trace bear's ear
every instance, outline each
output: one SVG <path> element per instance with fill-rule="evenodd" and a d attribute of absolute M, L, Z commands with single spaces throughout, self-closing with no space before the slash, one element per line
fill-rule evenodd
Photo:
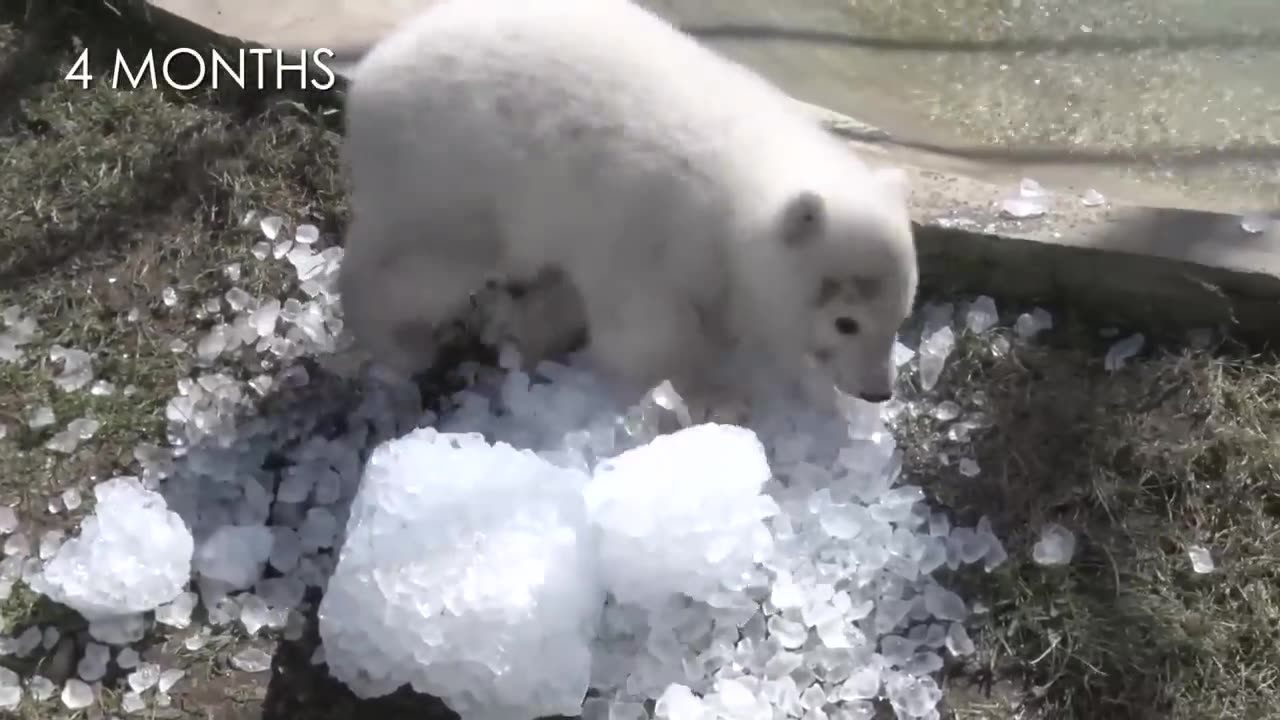
<path fill-rule="evenodd" d="M 821 196 L 811 191 L 801 191 L 790 198 L 783 211 L 781 223 L 781 235 L 784 243 L 790 247 L 799 247 L 808 245 L 816 241 L 822 235 L 826 222 L 825 202 Z"/>
<path fill-rule="evenodd" d="M 906 202 L 909 198 L 910 190 L 908 173 L 903 169 L 898 167 L 885 166 L 873 169 L 873 178 L 896 199 Z"/>

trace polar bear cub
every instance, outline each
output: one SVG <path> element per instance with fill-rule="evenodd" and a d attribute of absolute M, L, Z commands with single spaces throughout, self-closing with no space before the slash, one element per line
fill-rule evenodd
<path fill-rule="evenodd" d="M 352 184 L 352 217 L 339 284 L 347 322 L 355 338 L 384 363 L 411 373 L 430 363 L 432 330 L 466 307 L 471 293 L 487 283 L 558 275 L 571 284 L 576 305 L 541 303 L 552 310 L 523 320 L 547 324 L 538 346 L 552 349 L 547 333 L 567 337 L 585 320 L 589 355 L 605 373 L 633 388 L 648 389 L 668 378 L 682 394 L 733 392 L 721 371 L 726 351 L 758 352 L 782 370 L 824 369 L 837 388 L 875 403 L 890 398 L 896 380 L 891 347 L 915 300 L 917 263 L 902 171 L 871 169 L 776 88 L 753 72 L 710 51 L 659 17 L 626 0 L 446 0 L 419 15 L 376 45 L 356 67 L 347 100 L 345 159 Z"/>

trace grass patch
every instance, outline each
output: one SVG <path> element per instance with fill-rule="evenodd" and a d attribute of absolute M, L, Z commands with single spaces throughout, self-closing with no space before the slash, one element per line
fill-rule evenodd
<path fill-rule="evenodd" d="M 1078 325 L 1063 329 L 1045 347 L 1023 348 L 996 358 L 985 343 L 964 341 L 944 376 L 941 389 L 964 406 L 984 408 L 993 426 L 977 436 L 971 455 L 983 470 L 975 479 L 961 475 L 955 462 L 940 464 L 936 448 L 911 444 L 912 464 L 937 499 L 969 522 L 985 513 L 1005 542 L 1012 560 L 988 575 L 979 571 L 956 579 L 989 608 L 978 634 L 980 656 L 954 676 L 957 717 L 992 717 L 990 703 L 1034 710 L 1049 718 L 1274 718 L 1280 693 L 1280 458 L 1278 362 L 1273 358 L 1185 351 L 1158 351 L 1114 374 L 1102 370 L 1104 342 Z M 1031 548 L 1045 522 L 1061 523 L 1077 534 L 1076 559 L 1067 567 L 1040 567 L 1031 561 Z M 1186 549 L 1194 544 L 1209 547 L 1218 567 L 1211 575 L 1194 574 Z M 938 422 L 923 421 L 919 430 L 937 429 Z"/>

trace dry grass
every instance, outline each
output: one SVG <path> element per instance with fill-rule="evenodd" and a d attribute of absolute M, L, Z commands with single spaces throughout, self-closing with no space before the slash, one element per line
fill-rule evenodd
<path fill-rule="evenodd" d="M 981 391 L 994 424 L 976 438 L 981 476 L 970 480 L 937 460 L 936 448 L 913 444 L 912 466 L 939 502 L 967 521 L 988 513 L 1007 543 L 1013 559 L 993 573 L 970 573 L 954 579 L 990 608 L 975 631 L 981 652 L 973 663 L 953 669 L 950 700 L 955 718 L 1259 718 L 1280 716 L 1280 579 L 1277 575 L 1280 447 L 1276 433 L 1280 394 L 1274 359 L 1157 353 L 1114 375 L 1101 371 L 1102 343 L 1076 327 L 1055 332 L 1053 345 L 991 358 L 983 343 L 966 341 L 944 376 L 941 391 L 970 406 Z M 0 307 L 16 303 L 38 316 L 45 332 L 37 351 L 55 342 L 95 352 L 98 376 L 138 390 L 132 397 L 61 393 L 52 386 L 50 363 L 0 364 L 0 419 L 11 431 L 0 443 L 0 499 L 47 528 L 76 520 L 43 511 L 51 494 L 128 468 L 137 442 L 156 439 L 176 379 L 189 373 L 189 358 L 168 351 L 171 340 L 195 338 L 202 328 L 185 306 L 176 311 L 160 303 L 161 288 L 172 285 L 193 304 L 231 287 L 223 268 L 242 262 L 241 286 L 256 294 L 280 289 L 285 279 L 249 259 L 256 231 L 239 223 L 249 210 L 268 210 L 315 223 L 331 238 L 341 231 L 344 211 L 334 128 L 322 109 L 282 98 L 82 89 L 61 80 L 74 58 L 72 36 L 99 50 L 138 45 L 131 29 L 98 10 L 69 7 L 45 35 L 17 30 L 21 8 L 9 3 L 0 25 L 0 235 Z M 364 704 L 308 665 L 312 639 L 277 651 L 277 672 L 255 676 L 228 672 L 227 654 L 247 640 L 190 653 L 159 637 L 148 653 L 189 668 L 189 680 L 178 687 L 173 718 L 291 718 L 424 717 L 439 709 L 407 694 Z M 1028 560 L 1036 528 L 1048 519 L 1064 523 L 1081 537 L 1076 560 L 1066 568 L 1041 568 Z M 1 609 L 0 633 L 38 623 L 58 623 L 72 635 L 80 628 L 69 614 L 20 592 Z M 83 414 L 104 422 L 98 437 L 70 458 L 51 455 L 42 446 L 54 429 Z M 1208 577 L 1192 574 L 1185 547 L 1194 541 L 1212 548 L 1220 569 Z M 47 431 L 26 430 L 23 420 L 31 407 L 52 405 L 60 423 Z M 37 662 L 49 674 L 70 671 L 57 651 Z M 29 719 L 53 714 L 52 705 L 25 710 Z"/>
<path fill-rule="evenodd" d="M 1206 352 L 1158 351 L 1113 375 L 1100 367 L 1105 344 L 1076 326 L 1055 334 L 1054 347 L 1022 348 L 1005 357 L 994 357 L 982 342 L 965 342 L 943 379 L 943 392 L 972 405 L 974 393 L 981 392 L 994 425 L 977 438 L 974 456 L 984 472 L 969 479 L 919 445 L 912 463 L 939 501 L 970 522 L 985 513 L 1005 540 L 1012 560 L 990 574 L 975 572 L 957 579 L 990 608 L 979 634 L 980 659 L 955 673 L 957 717 L 1008 717 L 1012 707 L 1054 718 L 1260 718 L 1280 716 L 1280 478 L 1280 385 L 1275 358 L 1215 356 Z M 1029 559 L 1039 526 L 1058 521 L 1077 534 L 1076 559 L 1067 567 L 1040 567 Z M 1218 567 L 1211 575 L 1195 575 L 1186 550 L 1192 543 L 1209 547 Z"/>

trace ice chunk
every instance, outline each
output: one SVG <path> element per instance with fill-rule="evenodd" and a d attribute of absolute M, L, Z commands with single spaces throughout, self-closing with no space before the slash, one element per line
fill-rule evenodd
<path fill-rule="evenodd" d="M 93 704 L 95 698 L 93 690 L 89 685 L 79 679 L 71 678 L 65 683 L 61 695 L 61 700 L 64 706 L 72 711 L 86 708 Z"/>
<path fill-rule="evenodd" d="M 969 614 L 964 601 L 959 595 L 934 583 L 928 583 L 924 589 L 924 597 L 925 609 L 935 618 L 946 621 L 957 621 L 962 620 Z"/>
<path fill-rule="evenodd" d="M 1022 313 L 1016 320 L 1014 326 L 1015 333 L 1020 337 L 1026 339 L 1032 338 L 1041 332 L 1052 329 L 1053 321 L 1051 314 L 1042 308 L 1035 308 L 1029 313 Z"/>
<path fill-rule="evenodd" d="M 1087 189 L 1082 195 L 1080 199 L 1082 204 L 1086 207 L 1098 207 L 1106 204 L 1106 199 L 1100 192 L 1095 189 Z"/>
<path fill-rule="evenodd" d="M 949 325 L 939 328 L 922 339 L 919 350 L 919 375 L 922 389 L 926 391 L 931 390 L 936 386 L 947 359 L 954 348 L 955 342 L 954 332 Z"/>
<path fill-rule="evenodd" d="M 16 531 L 19 526 L 19 523 L 17 515 L 13 508 L 8 506 L 0 506 L 0 535 L 7 535 Z"/>
<path fill-rule="evenodd" d="M 259 596 L 252 594 L 248 594 L 240 598 L 240 621 L 249 635 L 256 635 L 261 628 L 267 625 L 270 619 L 270 609 L 265 601 Z"/>
<path fill-rule="evenodd" d="M 0 709 L 9 710 L 16 709 L 22 699 L 23 693 L 19 676 L 10 669 L 0 666 Z"/>
<path fill-rule="evenodd" d="M 1056 523 L 1048 523 L 1042 529 L 1038 541 L 1034 544 L 1032 553 L 1034 562 L 1038 564 L 1047 566 L 1062 565 L 1069 563 L 1074 553 L 1075 545 L 1075 537 L 1068 529 Z"/>
<path fill-rule="evenodd" d="M 134 614 L 95 619 L 91 620 L 88 629 L 90 636 L 102 643 L 113 645 L 127 645 L 141 640 L 145 634 L 147 627 L 146 619 L 140 614 Z"/>
<path fill-rule="evenodd" d="M 84 441 L 92 438 L 101 427 L 101 422 L 88 418 L 78 418 L 69 422 L 65 430 L 57 433 L 44 444 L 47 449 L 64 454 L 70 454 Z"/>
<path fill-rule="evenodd" d="M 978 476 L 981 471 L 980 467 L 974 458 L 961 458 L 957 464 L 957 468 L 961 475 L 968 478 L 973 478 Z"/>
<path fill-rule="evenodd" d="M 264 672 L 271 668 L 271 655 L 258 648 L 248 648 L 238 652 L 232 656 L 230 662 L 233 668 L 245 672 L 253 673 Z"/>
<path fill-rule="evenodd" d="M 138 692 L 133 690 L 128 690 L 121 695 L 120 702 L 121 710 L 127 714 L 132 714 L 140 712 L 146 708 L 146 702 Z"/>
<path fill-rule="evenodd" d="M 603 602 L 582 497 L 585 476 L 504 444 L 490 445 L 479 435 L 442 434 L 425 427 L 375 449 L 351 509 L 342 552 L 319 609 L 319 628 L 330 672 L 363 698 L 386 694 L 407 683 L 419 691 L 439 696 L 459 715 L 519 720 L 546 715 L 578 715 L 588 686 L 591 642 Z"/>
<path fill-rule="evenodd" d="M 942 696 L 941 690 L 931 677 L 914 677 L 900 672 L 889 675 L 885 685 L 885 692 L 890 702 L 900 717 L 915 718 L 927 717 L 935 709 Z"/>
<path fill-rule="evenodd" d="M 169 602 L 156 608 L 155 619 L 157 623 L 180 629 L 188 627 L 191 621 L 191 616 L 197 602 L 197 595 L 192 592 L 182 592 Z"/>
<path fill-rule="evenodd" d="M 670 684 L 657 700 L 655 706 L 655 717 L 664 720 L 712 720 L 716 715 L 709 707 L 686 686 L 679 684 Z"/>
<path fill-rule="evenodd" d="M 33 699 L 39 702 L 44 702 L 53 696 L 57 691 L 57 686 L 49 678 L 39 675 L 35 675 L 28 680 L 27 685 L 27 689 Z"/>
<path fill-rule="evenodd" d="M 157 688 L 158 692 L 167 693 L 180 681 L 184 678 L 186 673 L 183 669 L 177 668 L 170 668 L 164 670 L 160 675 L 158 679 Z"/>
<path fill-rule="evenodd" d="M 271 215 L 260 219 L 259 228 L 263 235 L 269 240 L 276 240 L 284 224 L 284 219 L 276 215 Z"/>
<path fill-rule="evenodd" d="M 34 319 L 24 315 L 21 307 L 14 305 L 6 308 L 0 315 L 0 321 L 5 329 L 0 332 L 0 362 L 15 362 L 23 356 L 23 346 L 29 344 L 39 336 L 40 332 Z"/>
<path fill-rule="evenodd" d="M 1269 215 L 1261 213 L 1252 213 L 1241 217 L 1240 224 L 1241 229 L 1250 234 L 1261 234 L 1269 231 L 1275 222 Z"/>
<path fill-rule="evenodd" d="M 134 692 L 142 693 L 152 688 L 159 680 L 161 669 L 157 664 L 144 662 L 138 665 L 137 669 L 130 673 L 126 678 L 127 683 Z"/>
<path fill-rule="evenodd" d="M 80 507 L 82 500 L 81 494 L 78 489 L 73 488 L 69 488 L 61 494 L 62 503 L 66 510 L 73 511 Z"/>
<path fill-rule="evenodd" d="M 1111 373 L 1124 366 L 1125 362 L 1138 354 L 1141 350 L 1145 342 L 1145 336 L 1141 333 L 1135 333 L 1113 344 L 1108 350 L 1104 358 L 1104 368 Z"/>
<path fill-rule="evenodd" d="M 79 536 L 65 542 L 33 583 L 34 589 L 70 607 L 91 620 L 148 611 L 177 597 L 189 580 L 193 546 L 191 534 L 179 516 L 168 509 L 163 497 L 144 488 L 135 478 L 118 477 L 99 484 L 93 489 L 97 501 L 94 513 L 82 523 Z"/>
<path fill-rule="evenodd" d="M 999 319 L 998 312 L 994 299 L 988 296 L 979 296 L 970 305 L 966 312 L 965 323 L 968 330 L 974 334 L 982 334 L 996 325 Z"/>
<path fill-rule="evenodd" d="M 139 665 L 141 661 L 141 657 L 137 651 L 131 647 L 124 647 L 118 653 L 116 657 L 116 665 L 122 670 L 131 670 Z"/>
<path fill-rule="evenodd" d="M 1212 557 L 1208 549 L 1200 545 L 1190 545 L 1187 550 L 1193 571 L 1198 574 L 1207 574 L 1213 572 L 1215 565 Z"/>
<path fill-rule="evenodd" d="M 313 245 L 319 238 L 320 233 L 318 227 L 312 224 L 300 224 L 295 231 L 295 241 L 304 245 Z"/>
<path fill-rule="evenodd" d="M 1037 198 L 1046 196 L 1048 193 L 1042 185 L 1037 181 L 1030 178 L 1022 178 L 1019 184 L 1019 196 L 1025 198 Z"/>
<path fill-rule="evenodd" d="M 201 576 L 224 584 L 231 590 L 246 589 L 256 582 L 261 575 L 272 550 L 273 536 L 267 527 L 259 525 L 226 525 L 219 528 L 206 540 L 202 543 L 195 555 L 195 569 Z"/>
<path fill-rule="evenodd" d="M 708 424 L 688 428 L 625 452 L 598 467 L 586 493 L 588 513 L 599 530 L 599 556 L 606 587 L 620 602 L 652 607 L 661 604 L 672 594 L 681 593 L 698 600 L 708 600 L 723 587 L 732 587 L 755 564 L 764 560 L 772 550 L 772 537 L 763 521 L 779 512 L 778 504 L 761 490 L 771 474 L 763 445 L 753 431 L 731 426 Z"/>
<path fill-rule="evenodd" d="M 62 362 L 62 372 L 53 378 L 54 385 L 63 391 L 70 392 L 82 389 L 93 380 L 92 357 L 88 352 L 55 344 L 50 349 L 49 356 L 50 360 L 55 363 Z"/>
<path fill-rule="evenodd" d="M 51 407 L 44 405 L 35 407 L 28 417 L 27 424 L 32 429 L 39 429 L 53 425 L 56 421 L 56 417 Z"/>
<path fill-rule="evenodd" d="M 1001 214 L 1012 219 L 1028 219 L 1041 217 L 1047 213 L 1047 206 L 1043 201 L 1037 198 L 1014 197 L 1005 199 L 1000 202 L 999 207 Z"/>

